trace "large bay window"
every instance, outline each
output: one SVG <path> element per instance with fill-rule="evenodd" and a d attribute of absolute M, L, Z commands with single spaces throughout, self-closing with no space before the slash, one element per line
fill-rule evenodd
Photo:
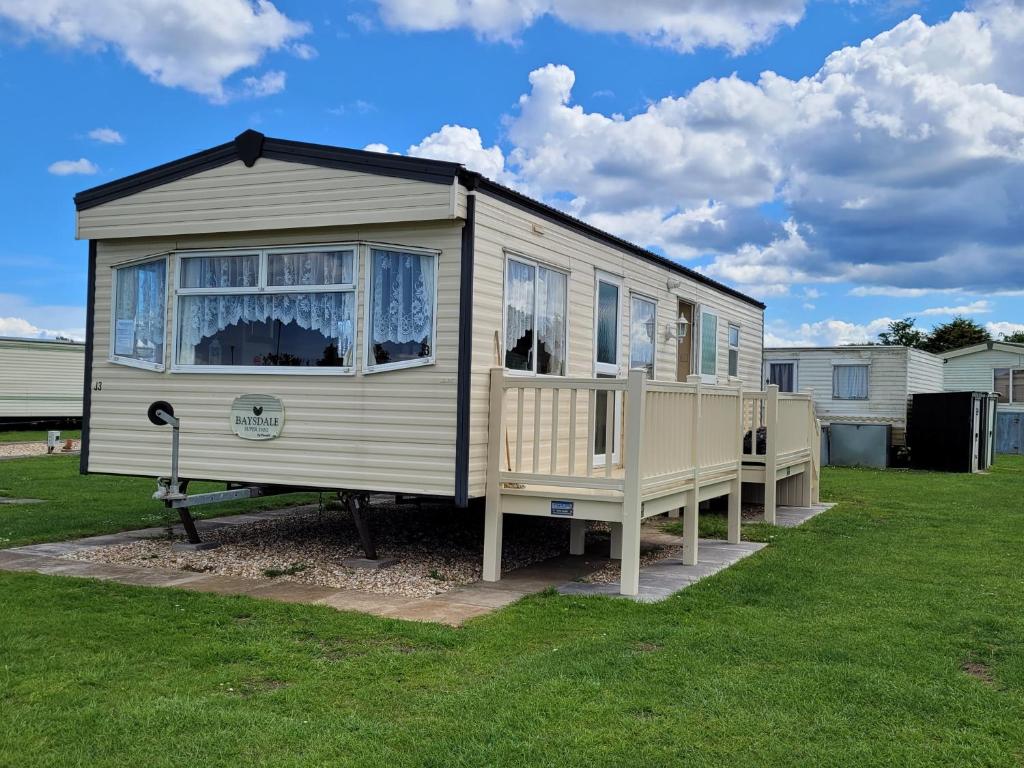
<path fill-rule="evenodd" d="M 505 368 L 545 375 L 566 375 L 567 276 L 563 273 L 524 259 L 510 257 L 507 261 L 505 292 Z"/>
<path fill-rule="evenodd" d="M 166 312 L 166 257 L 155 260 L 117 267 L 113 271 L 113 305 L 110 356 L 110 361 L 156 370 L 164 370 L 164 360 Z"/>
<path fill-rule="evenodd" d="M 214 368 L 237 372 L 264 372 L 284 368 L 327 373 L 344 371 L 353 367 L 356 250 L 354 246 L 317 246 L 306 249 L 257 249 L 246 252 L 181 253 L 178 264 L 176 366 L 178 370 L 206 370 Z"/>
<path fill-rule="evenodd" d="M 434 330 L 436 290 L 436 254 L 387 250 L 371 248 L 367 296 L 366 370 L 371 371 L 433 363 L 434 359 Z"/>

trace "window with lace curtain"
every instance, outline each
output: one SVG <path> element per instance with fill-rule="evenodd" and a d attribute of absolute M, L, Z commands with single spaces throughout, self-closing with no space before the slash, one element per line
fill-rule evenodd
<path fill-rule="evenodd" d="M 115 267 L 113 271 L 113 308 L 109 359 L 113 362 L 160 371 L 164 370 L 166 310 L 166 282 L 167 260 L 162 257 L 150 261 Z"/>
<path fill-rule="evenodd" d="M 526 259 L 509 257 L 506 266 L 505 301 L 505 368 L 545 375 L 566 375 L 567 275 Z"/>
<path fill-rule="evenodd" d="M 370 372 L 432 363 L 434 359 L 434 327 L 436 291 L 436 254 L 370 248 L 367 297 L 367 319 L 365 371 Z"/>
<path fill-rule="evenodd" d="M 354 364 L 356 246 L 320 246 L 302 248 L 256 249 L 249 251 L 180 253 L 178 261 L 177 315 L 175 369 L 185 371 L 223 370 L 233 372 L 260 372 L 294 370 L 310 373 L 337 373 L 350 371 Z"/>

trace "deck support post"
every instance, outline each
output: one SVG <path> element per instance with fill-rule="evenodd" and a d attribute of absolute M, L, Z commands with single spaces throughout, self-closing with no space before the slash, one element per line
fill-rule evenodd
<path fill-rule="evenodd" d="M 689 491 L 688 500 L 683 513 L 683 547 L 682 558 L 683 564 L 689 566 L 696 565 L 698 561 L 699 502 L 696 491 Z"/>
<path fill-rule="evenodd" d="M 501 504 L 500 472 L 501 442 L 504 426 L 504 372 L 502 368 L 492 368 L 490 372 L 490 381 L 487 478 L 486 483 L 486 497 L 482 577 L 484 581 L 493 582 L 500 580 L 501 569 L 503 527 L 503 516 Z"/>
<path fill-rule="evenodd" d="M 733 544 L 738 544 L 741 540 L 741 503 L 742 479 L 739 475 L 730 485 L 730 490 L 728 498 L 727 537 L 728 543 Z"/>
<path fill-rule="evenodd" d="M 587 520 L 577 519 L 570 520 L 570 546 L 569 551 L 571 555 L 583 555 L 585 552 L 585 536 L 588 525 Z"/>
<path fill-rule="evenodd" d="M 613 560 L 621 560 L 622 554 L 622 523 L 609 523 L 611 536 L 610 539 L 610 547 L 609 558 Z"/>
<path fill-rule="evenodd" d="M 767 389 L 766 406 L 766 445 L 764 491 L 764 516 L 765 522 L 772 525 L 776 524 L 777 494 L 777 484 L 776 477 L 777 471 L 778 399 L 779 389 L 777 385 L 769 385 Z"/>
<path fill-rule="evenodd" d="M 633 369 L 628 372 L 625 415 L 623 520 L 621 528 L 622 548 L 620 566 L 620 595 L 635 596 L 639 594 L 640 563 L 640 537 L 642 517 L 642 496 L 641 457 L 644 425 L 647 372 L 643 369 Z"/>

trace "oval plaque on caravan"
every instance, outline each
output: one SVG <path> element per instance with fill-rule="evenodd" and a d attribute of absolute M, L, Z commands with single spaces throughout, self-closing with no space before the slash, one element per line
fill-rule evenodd
<path fill-rule="evenodd" d="M 236 398 L 232 404 L 230 414 L 231 429 L 239 437 L 250 440 L 269 440 L 279 436 L 284 423 L 284 408 L 281 400 L 273 396 L 256 394 L 247 394 Z"/>

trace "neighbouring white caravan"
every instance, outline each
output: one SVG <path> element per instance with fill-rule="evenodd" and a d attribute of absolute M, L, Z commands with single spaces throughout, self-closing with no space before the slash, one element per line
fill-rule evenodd
<path fill-rule="evenodd" d="M 1024 344 L 998 341 L 991 341 L 944 353 L 944 375 L 945 389 L 949 391 L 973 391 L 992 392 L 997 395 L 996 418 L 996 451 L 1000 453 L 1024 453 Z"/>
<path fill-rule="evenodd" d="M 890 428 L 889 448 L 905 446 L 909 397 L 916 393 L 938 392 L 943 390 L 943 371 L 942 358 L 920 350 L 897 346 L 866 345 L 861 346 L 778 348 L 765 348 L 764 380 L 768 384 L 777 384 L 783 392 L 812 392 L 817 415 L 824 428 L 833 425 L 877 425 Z"/>
<path fill-rule="evenodd" d="M 743 426 L 753 419 L 755 397 L 780 399 L 760 390 L 764 304 L 673 262 L 639 248 L 452 163 L 293 142 L 248 131 L 228 143 L 76 195 L 77 237 L 89 240 L 89 300 L 82 472 L 167 476 L 173 432 L 145 420 L 150 403 L 165 400 L 180 423 L 179 476 L 251 484 L 451 497 L 458 506 L 488 496 L 485 578 L 499 577 L 502 513 L 558 515 L 611 521 L 622 533 L 624 575 L 638 562 L 640 506 L 676 508 L 739 488 Z M 810 400 L 792 395 L 793 436 L 803 441 L 814 427 Z M 810 454 L 794 443 L 787 467 L 775 466 L 780 478 L 812 475 Z M 665 407 L 664 444 L 648 445 L 640 403 L 648 402 L 647 419 Z M 644 475 L 640 497 L 640 472 L 629 472 L 642 454 L 665 470 Z M 671 498 L 655 504 L 650 487 L 656 474 Z M 706 459 L 676 445 L 693 439 Z M 754 457 L 750 471 L 764 475 L 764 457 Z M 635 591 L 635 578 L 623 578 L 623 591 Z"/>
<path fill-rule="evenodd" d="M 54 340 L 15 338 L 0 338 L 0 426 L 28 425 L 57 421 L 76 420 L 82 417 L 82 382 L 84 374 L 85 348 L 81 343 Z"/>

